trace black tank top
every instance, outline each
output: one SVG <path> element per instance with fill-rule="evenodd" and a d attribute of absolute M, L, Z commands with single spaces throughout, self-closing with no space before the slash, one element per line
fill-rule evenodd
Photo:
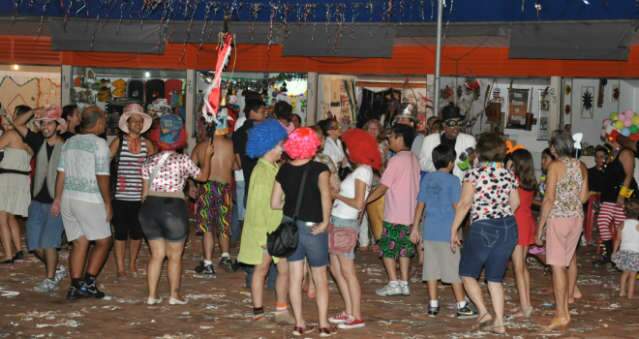
<path fill-rule="evenodd" d="M 619 154 L 606 168 L 604 178 L 605 176 L 605 184 L 601 194 L 601 200 L 604 202 L 616 202 L 619 192 L 624 180 L 626 175 L 624 170 L 623 165 L 619 159 Z M 637 190 L 637 184 L 633 177 L 629 188 Z"/>

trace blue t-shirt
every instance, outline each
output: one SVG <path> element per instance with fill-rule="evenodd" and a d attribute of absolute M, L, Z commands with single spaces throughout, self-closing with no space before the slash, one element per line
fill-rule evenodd
<path fill-rule="evenodd" d="M 452 174 L 437 171 L 428 173 L 424 177 L 420 185 L 420 191 L 418 197 L 418 201 L 425 204 L 424 220 L 422 224 L 422 236 L 424 240 L 450 242 L 450 237 L 451 227 L 454 219 L 455 211 L 453 205 L 459 201 L 461 192 L 461 187 L 460 180 Z"/>

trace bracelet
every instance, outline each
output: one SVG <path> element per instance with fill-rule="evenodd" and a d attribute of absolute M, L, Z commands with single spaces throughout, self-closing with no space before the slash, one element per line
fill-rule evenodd
<path fill-rule="evenodd" d="M 622 186 L 619 192 L 619 196 L 620 196 L 627 199 L 631 197 L 634 192 L 634 190 L 632 189 L 630 189 L 624 186 Z"/>

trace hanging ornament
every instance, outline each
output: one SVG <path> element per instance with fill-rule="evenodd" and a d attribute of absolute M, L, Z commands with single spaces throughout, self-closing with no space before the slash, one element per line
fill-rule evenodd
<path fill-rule="evenodd" d="M 37 31 L 37 38 L 35 39 L 38 39 L 41 35 L 44 24 L 44 20 L 50 0 L 47 0 L 43 3 L 42 8 L 42 13 Z"/>
<path fill-rule="evenodd" d="M 369 0 L 367 5 L 366 6 L 369 12 L 369 21 L 372 21 L 373 19 L 374 12 L 374 8 L 372 0 Z"/>
<path fill-rule="evenodd" d="M 325 30 L 327 34 L 328 32 L 328 28 L 329 24 L 331 21 L 332 17 L 331 10 L 332 4 L 328 3 L 326 4 L 325 5 Z"/>
<path fill-rule="evenodd" d="M 255 28 L 255 23 L 259 18 L 259 14 L 261 11 L 263 7 L 261 3 L 255 3 L 250 5 L 250 14 L 252 21 L 251 20 L 250 30 L 251 40 L 255 39 L 254 38 Z"/>
<path fill-rule="evenodd" d="M 282 6 L 281 17 L 281 23 L 283 27 L 284 33 L 284 38 L 285 40 L 288 36 L 289 31 L 288 30 L 288 17 L 290 8 L 288 3 L 284 3 Z"/>
<path fill-rule="evenodd" d="M 273 42 L 273 29 L 275 19 L 277 16 L 280 8 L 279 4 L 274 2 L 270 2 L 271 11 L 270 15 L 268 31 L 267 37 L 269 50 Z"/>
<path fill-rule="evenodd" d="M 419 2 L 420 6 L 421 20 L 424 21 L 425 21 L 425 0 L 420 0 Z"/>
<path fill-rule="evenodd" d="M 536 11 L 537 16 L 539 19 L 540 15 L 541 11 L 542 11 L 542 7 L 541 0 L 535 0 L 535 4 L 534 7 Z"/>
<path fill-rule="evenodd" d="M 386 0 L 386 5 L 383 17 L 383 21 L 389 22 L 392 18 L 393 4 L 393 0 Z"/>
<path fill-rule="evenodd" d="M 520 8 L 522 15 L 525 11 L 525 4 L 526 0 L 521 0 L 521 8 Z"/>

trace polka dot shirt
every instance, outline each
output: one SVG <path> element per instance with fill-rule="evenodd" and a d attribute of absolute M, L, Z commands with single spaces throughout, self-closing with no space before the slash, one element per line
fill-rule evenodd
<path fill-rule="evenodd" d="M 182 192 L 187 178 L 199 176 L 200 170 L 195 163 L 191 160 L 189 156 L 182 154 L 172 153 L 157 172 L 151 184 L 150 191 L 159 192 Z M 142 176 L 144 180 L 149 180 L 150 176 L 161 160 L 163 152 L 150 157 L 142 167 Z"/>
<path fill-rule="evenodd" d="M 469 171 L 464 178 L 464 182 L 471 183 L 475 190 L 471 212 L 472 222 L 485 219 L 497 219 L 514 215 L 509 203 L 510 193 L 518 187 L 515 177 L 512 172 L 504 168 L 488 166 L 480 166 Z"/>

